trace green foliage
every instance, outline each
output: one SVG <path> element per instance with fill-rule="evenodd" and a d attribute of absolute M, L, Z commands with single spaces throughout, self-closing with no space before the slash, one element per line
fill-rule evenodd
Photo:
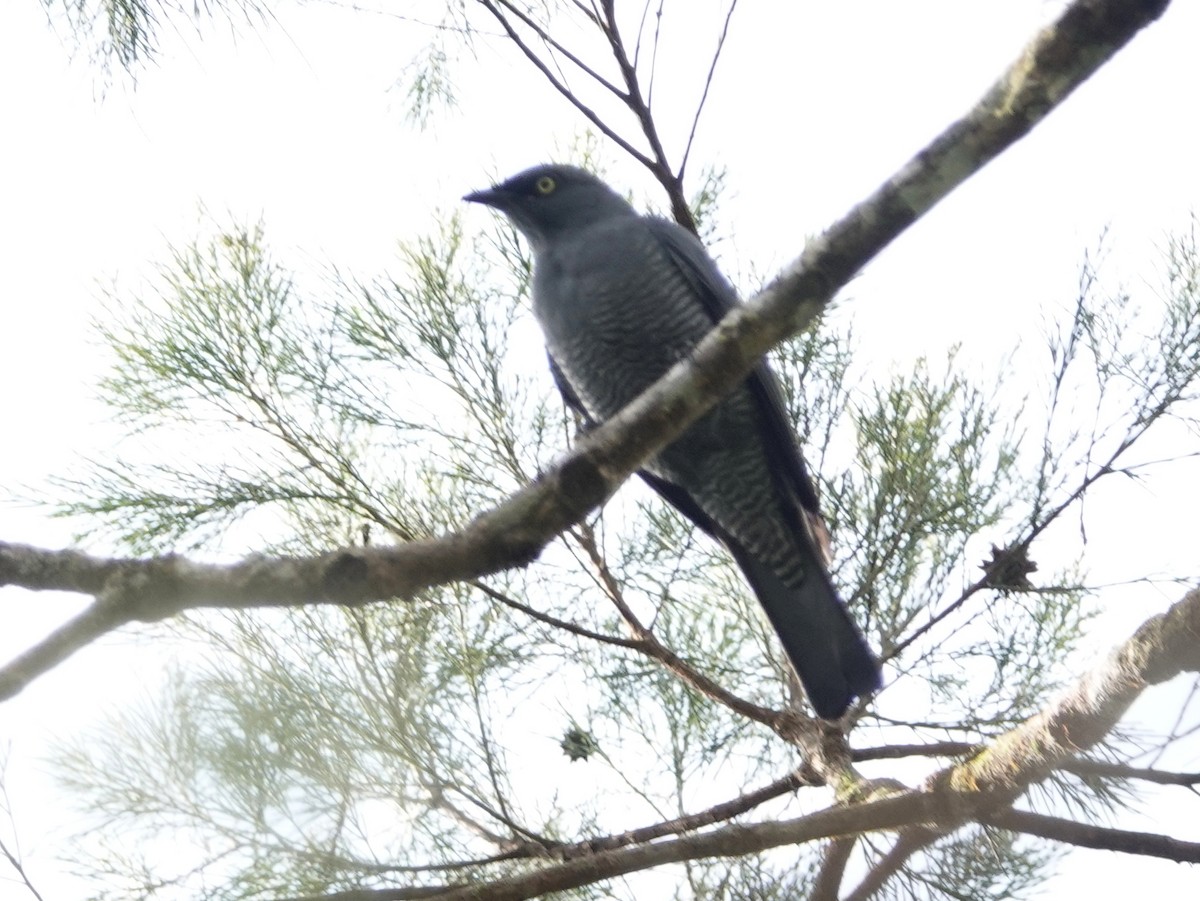
<path fill-rule="evenodd" d="M 162 33 L 189 24 L 196 25 L 219 14 L 252 26 L 259 24 L 269 16 L 266 6 L 258 0 L 193 0 L 185 3 L 178 0 L 41 0 L 48 10 L 60 10 L 78 44 L 87 48 L 92 59 L 106 73 L 113 63 L 130 74 L 157 57 Z"/>
<path fill-rule="evenodd" d="M 152 435 L 157 445 L 151 461 L 95 464 L 99 480 L 63 482 L 74 496 L 61 511 L 112 532 L 139 552 L 206 545 L 245 516 L 272 547 L 320 547 L 346 542 L 364 521 L 404 538 L 443 530 L 532 477 L 550 423 L 540 401 L 531 402 L 504 371 L 506 334 L 515 313 L 511 298 L 493 303 L 468 290 L 470 275 L 455 269 L 461 234 L 452 223 L 438 237 L 407 253 L 414 266 L 404 280 L 372 286 L 334 284 L 334 298 L 314 300 L 294 284 L 263 246 L 261 226 L 235 230 L 173 254 L 150 289 L 151 297 L 122 317 L 111 311 L 97 324 L 117 357 L 112 375 L 101 385 L 142 445 Z M 518 411 L 536 427 L 518 436 L 502 410 Z M 483 453 L 500 465 L 481 474 L 471 461 Z M 441 257 L 422 255 L 436 244 Z"/>
<path fill-rule="evenodd" d="M 205 666 L 176 670 L 163 702 L 122 721 L 123 728 L 72 748 L 58 763 L 64 773 L 115 772 L 103 785 L 68 781 L 100 816 L 112 817 L 129 831 L 115 847 L 121 849 L 133 835 L 151 852 L 164 829 L 180 836 L 210 835 L 208 863 L 230 881 L 215 897 L 247 897 L 270 892 L 318 892 L 349 885 L 370 884 L 396 869 L 395 861 L 409 856 L 451 854 L 459 809 L 504 810 L 503 781 L 494 781 L 486 764 L 495 754 L 486 717 L 495 715 L 489 693 L 512 680 L 525 664 L 512 650 L 510 628 L 469 601 L 467 592 L 448 589 L 430 604 L 381 606 L 368 611 L 317 607 L 282 616 L 225 616 L 191 623 L 219 653 Z M 102 859 L 113 854 L 106 834 L 99 831 L 84 841 Z M 185 872 L 180 887 L 200 891 Z"/>
<path fill-rule="evenodd" d="M 773 708 L 791 703 L 775 641 L 723 551 L 638 485 L 630 485 L 604 512 L 564 537 L 527 571 L 429 593 L 414 603 L 190 618 L 182 633 L 203 638 L 202 666 L 180 666 L 162 699 L 67 750 L 57 765 L 78 798 L 115 828 L 90 845 L 98 870 L 112 866 L 153 897 L 148 870 L 119 836 L 184 836 L 200 852 L 180 868 L 177 885 L 219 885 L 204 897 L 239 898 L 386 886 L 418 878 L 488 880 L 528 865 L 495 849 L 545 847 L 660 821 L 722 801 L 794 766 L 791 747 L 642 653 L 592 639 L 643 627 L 736 698 Z M 116 361 L 103 389 L 136 438 L 176 449 L 168 460 L 99 465 L 64 509 L 138 549 L 208 547 L 236 521 L 256 520 L 266 547 L 325 548 L 369 527 L 374 543 L 453 528 L 540 472 L 570 438 L 571 424 L 551 388 L 523 302 L 529 263 L 507 230 L 469 242 L 453 218 L 401 250 L 400 274 L 361 282 L 335 275 L 313 291 L 272 256 L 262 225 L 228 231 L 174 252 L 144 296 L 112 307 L 103 327 Z M 1026 459 L 1015 448 L 1020 426 L 1002 413 L 1001 385 L 978 387 L 949 359 L 874 383 L 856 374 L 852 336 L 819 329 L 779 349 L 775 363 L 818 470 L 838 552 L 836 579 L 889 661 L 889 684 L 859 723 L 887 741 L 909 742 L 950 730 L 974 740 L 1010 726 L 1046 701 L 1087 616 L 1073 565 L 1039 568 L 1034 591 L 994 591 L 971 572 L 994 543 L 1086 473 Z M 1003 835 L 979 831 L 938 843 L 909 865 L 893 889 L 905 897 L 1014 897 L 1034 885 L 1048 858 Z M 775 897 L 776 854 L 683 868 L 692 897 Z M 1137 373 L 1148 402 L 1190 396 L 1191 381 L 1168 384 L 1126 355 L 1120 372 Z M 1126 309 L 1090 299 L 1075 346 L 1100 346 L 1105 321 Z M 1167 306 L 1164 329 L 1184 343 L 1191 341 L 1191 301 L 1178 297 Z M 1070 779 L 1045 784 L 1048 799 L 1102 798 Z M 1181 347 L 1169 357 L 1177 369 L 1192 357 Z M 1140 429 L 1146 419 L 1134 411 L 1125 428 Z"/>
<path fill-rule="evenodd" d="M 881 637 L 886 652 L 909 627 L 919 611 L 943 593 L 949 573 L 961 563 L 965 540 L 999 521 L 1002 489 L 1011 479 L 1014 455 L 1010 436 L 1003 431 L 994 397 L 978 389 L 953 370 L 954 356 L 949 356 L 946 373 L 932 374 L 921 360 L 913 371 L 874 389 L 853 413 L 858 436 L 855 467 L 840 481 L 830 499 L 831 517 L 857 538 L 851 548 L 856 597 L 887 626 Z"/>
<path fill-rule="evenodd" d="M 91 818 L 74 861 L 97 879 L 97 897 L 266 898 L 495 880 L 650 824 L 676 835 L 670 823 L 797 771 L 797 750 L 746 710 L 756 704 L 771 714 L 797 704 L 773 635 L 725 553 L 636 482 L 525 570 L 368 607 L 194 615 L 170 628 L 183 656 L 158 696 L 64 747 L 54 767 Z M 531 262 L 511 227 L 468 236 L 454 217 L 402 248 L 395 272 L 370 278 L 301 275 L 272 251 L 262 224 L 224 229 L 174 250 L 140 296 L 112 295 L 98 328 L 113 352 L 113 371 L 100 387 L 130 437 L 82 478 L 62 481 L 62 513 L 134 552 L 320 551 L 357 541 L 383 544 L 450 531 L 539 474 L 571 440 L 575 424 L 552 394 L 538 337 L 525 311 Z M 1078 299 L 1050 336 L 1043 405 L 1011 397 L 1007 371 L 970 377 L 955 354 L 889 375 L 862 363 L 852 333 L 816 328 L 771 355 L 820 486 L 837 553 L 834 578 L 887 661 L 887 687 L 852 717 L 855 746 L 921 743 L 950 735 L 969 743 L 997 735 L 1037 709 L 1058 685 L 1092 606 L 1076 560 L 1038 539 L 1111 473 L 1137 477 L 1150 462 L 1133 451 L 1156 424 L 1173 417 L 1193 433 L 1200 368 L 1200 253 L 1193 228 L 1167 245 L 1164 284 L 1155 298 L 1102 290 L 1097 264 L 1085 264 Z M 539 66 L 594 127 L 562 154 L 598 171 L 607 162 L 602 140 L 615 140 L 650 170 L 711 246 L 720 231 L 726 170 L 708 165 L 682 197 L 682 173 L 734 3 L 703 10 L 724 23 L 675 172 L 651 112 L 664 4 L 613 32 L 601 4 L 456 2 L 400 12 L 433 37 L 399 79 L 410 119 L 423 128 L 455 100 L 454 62 L 497 27 Z M 1008 833 L 971 827 L 923 846 L 883 886 L 895 898 L 1008 898 L 1032 895 L 1054 856 Z M 102 62 L 131 72 L 158 54 L 162 34 L 220 13 L 253 21 L 268 14 L 256 0 L 189 4 L 120 0 L 47 0 Z M 809 846 L 671 866 L 674 897 L 768 899 L 807 896 L 828 859 Z M 1094 819 L 1134 802 L 1127 779 L 1054 773 L 1032 798 Z M 754 804 L 743 819 L 777 820 L 828 795 L 813 791 Z M 847 872 L 889 865 L 892 841 L 869 834 L 856 843 Z M 1028 581 L 979 573 L 989 548 L 999 548 Z M 647 896 L 634 881 L 573 891 L 577 897 Z M 565 12 L 581 43 L 578 57 L 556 38 Z M 642 129 L 630 142 L 607 122 L 613 109 Z M 1124 738 L 1099 751 L 1115 760 L 1134 743 Z M 647 635 L 678 657 L 652 654 Z"/>
<path fill-rule="evenodd" d="M 398 85 L 405 92 L 407 119 L 422 129 L 428 128 L 435 114 L 454 105 L 456 95 L 450 71 L 450 59 L 447 47 L 443 42 L 438 41 L 424 48 L 424 53 L 407 65 Z M 449 4 L 448 9 L 453 12 L 454 6 Z"/>
<path fill-rule="evenodd" d="M 1187 229 L 1170 236 L 1164 251 L 1161 281 L 1133 294 L 1101 277 L 1106 254 L 1103 244 L 1083 265 L 1078 293 L 1064 325 L 1051 331 L 1049 346 L 1051 368 L 1041 460 L 1029 505 L 1030 523 L 1054 517 L 1047 514 L 1073 502 L 1097 480 L 1115 472 L 1136 479 L 1144 469 L 1164 460 L 1146 460 L 1135 447 L 1152 427 L 1165 420 L 1175 420 L 1194 433 L 1198 421 L 1195 406 L 1200 367 L 1200 255 L 1194 218 Z"/>

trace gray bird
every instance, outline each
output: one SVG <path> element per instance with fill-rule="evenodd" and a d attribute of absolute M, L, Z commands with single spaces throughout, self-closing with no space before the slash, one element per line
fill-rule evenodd
<path fill-rule="evenodd" d="M 533 307 L 546 339 L 552 372 L 567 403 L 594 424 L 614 415 L 688 353 L 739 300 L 695 235 L 672 222 L 642 215 L 594 175 L 573 166 L 542 165 L 523 172 L 491 188 L 466 195 L 465 200 L 485 204 L 505 214 L 529 241 L 534 255 Z M 828 576 L 828 535 L 818 510 L 818 499 L 786 415 L 780 385 L 763 361 L 745 383 L 646 464 L 640 475 L 670 504 L 729 549 L 761 602 L 818 715 L 830 720 L 841 716 L 854 699 L 880 687 L 879 664 L 841 602 Z"/>

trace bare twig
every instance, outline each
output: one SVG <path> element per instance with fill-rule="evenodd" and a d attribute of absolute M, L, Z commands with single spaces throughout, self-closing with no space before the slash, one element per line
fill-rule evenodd
<path fill-rule="evenodd" d="M 626 104 L 637 119 L 651 150 L 652 160 L 640 160 L 661 184 L 671 201 L 672 214 L 678 223 L 695 233 L 697 226 L 683 193 L 681 173 L 673 173 L 647 99 L 643 94 L 636 65 L 630 60 L 616 21 L 615 0 L 600 0 L 605 16 L 604 31 L 626 87 Z"/>
<path fill-rule="evenodd" d="M 731 0 L 705 80 L 703 91 L 695 111 L 683 153 L 675 176 L 682 182 L 703 110 L 707 101 L 717 65 L 721 55 L 728 33 L 731 20 L 737 5 L 738 0 Z"/>
<path fill-rule="evenodd" d="M 472 580 L 473 587 L 500 603 L 525 614 L 539 622 L 584 638 L 610 645 L 637 650 L 643 649 L 643 642 L 638 639 L 623 638 L 596 632 L 574 623 L 547 614 L 517 600 L 502 592 L 498 591 L 479 580 Z"/>
<path fill-rule="evenodd" d="M 34 885 L 24 867 L 21 857 L 4 842 L 0 840 L 0 853 L 8 862 L 15 872 L 19 881 L 37 901 L 44 901 L 43 897 Z"/>
<path fill-rule="evenodd" d="M 625 600 L 619 584 L 609 568 L 595 540 L 594 531 L 586 524 L 582 524 L 572 532 L 595 569 L 606 593 L 635 637 L 636 648 L 648 657 L 657 661 L 676 676 L 699 692 L 745 717 L 777 728 L 782 713 L 755 704 L 739 696 L 693 667 L 664 644 L 651 629 L 643 624 Z"/>
<path fill-rule="evenodd" d="M 554 850 L 555 856 L 567 860 L 583 855 L 606 851 L 654 840 L 670 835 L 677 835 L 737 817 L 772 799 L 804 787 L 819 785 L 819 781 L 802 771 L 797 771 L 770 784 L 699 812 L 626 832 L 561 846 Z"/>
<path fill-rule="evenodd" d="M 523 841 L 531 841 L 544 847 L 553 847 L 555 842 L 531 830 L 517 822 L 503 810 L 494 807 L 485 801 L 466 791 L 460 786 L 445 786 L 456 792 L 467 801 L 490 817 L 506 826 L 515 834 L 521 836 Z M 513 843 L 511 839 L 500 838 L 500 846 L 509 846 Z"/>
<path fill-rule="evenodd" d="M 537 68 L 556 90 L 565 98 L 602 133 L 612 140 L 623 150 L 643 165 L 653 169 L 654 160 L 632 145 L 610 126 L 593 110 L 582 102 L 567 85 L 554 74 L 546 63 L 524 40 L 504 14 L 491 0 L 480 0 L 481 4 L 496 18 L 508 36 L 528 60 Z"/>
<path fill-rule="evenodd" d="M 495 3 L 503 8 L 518 19 L 537 35 L 540 40 L 565 57 L 573 64 L 597 83 L 623 101 L 627 99 L 625 93 L 588 65 L 580 58 L 559 42 L 543 27 L 539 23 L 518 7 L 507 0 L 495 0 Z"/>

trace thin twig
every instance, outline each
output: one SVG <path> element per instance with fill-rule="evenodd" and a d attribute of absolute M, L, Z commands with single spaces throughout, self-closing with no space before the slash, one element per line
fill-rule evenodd
<path fill-rule="evenodd" d="M 725 43 L 732 17 L 737 5 L 738 0 L 731 0 L 717 44 L 706 77 L 702 94 L 693 117 L 689 133 L 676 175 L 679 180 L 683 179 L 698 126 L 713 80 L 715 71 Z"/>
<path fill-rule="evenodd" d="M 664 644 L 651 629 L 643 624 L 625 600 L 618 581 L 610 570 L 596 543 L 594 531 L 585 523 L 576 528 L 572 533 L 596 570 L 606 593 L 634 635 L 638 644 L 637 649 L 663 666 L 698 692 L 748 718 L 776 728 L 782 716 L 781 712 L 757 705 L 739 696 L 696 669 Z"/>
<path fill-rule="evenodd" d="M 616 19 L 614 0 L 602 0 L 601 4 L 605 15 L 605 33 L 627 89 L 626 103 L 639 122 L 643 134 L 650 145 L 653 161 L 639 160 L 646 166 L 667 192 L 672 206 L 672 214 L 678 223 L 695 233 L 698 228 L 683 194 L 681 177 L 673 172 L 661 140 L 653 115 L 640 87 L 638 71 L 628 56 Z"/>
<path fill-rule="evenodd" d="M 1076 759 L 1063 764 L 1061 769 L 1079 775 L 1097 776 L 1105 778 L 1138 780 L 1155 784 L 1188 787 L 1200 785 L 1200 772 L 1178 772 L 1149 768 L 1137 767 L 1125 764 L 1086 759 Z"/>
<path fill-rule="evenodd" d="M 637 161 L 653 171 L 655 161 L 632 145 L 602 119 L 596 112 L 586 105 L 554 74 L 546 63 L 523 39 L 502 12 L 491 0 L 479 0 L 482 4 L 499 22 L 509 37 L 527 59 L 539 70 L 555 89 L 601 132 Z"/>
<path fill-rule="evenodd" d="M 634 650 L 643 650 L 643 643 L 639 640 L 603 634 L 571 622 L 547 614 L 517 600 L 493 588 L 480 580 L 472 580 L 469 584 L 489 597 L 504 605 L 521 612 L 542 623 L 578 636 L 602 643 Z"/>
<path fill-rule="evenodd" d="M 606 851 L 654 840 L 670 835 L 678 835 L 739 816 L 770 800 L 801 788 L 820 785 L 821 781 L 805 770 L 794 772 L 765 786 L 699 812 L 685 815 L 667 821 L 621 833 L 561 846 L 553 850 L 555 856 L 567 860 L 586 854 Z"/>
<path fill-rule="evenodd" d="M 623 102 L 627 100 L 626 93 L 609 81 L 588 65 L 579 57 L 559 42 L 543 27 L 525 12 L 507 0 L 494 0 L 528 27 L 549 47 L 561 54 L 588 76 Z"/>
<path fill-rule="evenodd" d="M 0 840 L 0 852 L 16 873 L 20 882 L 33 896 L 38 901 L 44 901 L 43 897 L 38 891 L 31 881 L 18 854 L 11 850 L 4 842 Z"/>

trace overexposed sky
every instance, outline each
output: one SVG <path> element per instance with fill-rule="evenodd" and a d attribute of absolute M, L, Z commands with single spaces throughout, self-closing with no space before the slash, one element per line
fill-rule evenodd
<path fill-rule="evenodd" d="M 395 242 L 427 229 L 434 211 L 456 209 L 465 191 L 563 151 L 581 126 L 573 111 L 505 48 L 482 41 L 456 68 L 460 105 L 423 132 L 404 122 L 405 99 L 392 85 L 431 33 L 410 21 L 318 3 L 278 9 L 278 21 L 258 28 L 220 26 L 167 36 L 161 61 L 141 72 L 135 89 L 119 74 L 106 91 L 98 69 L 71 57 L 71 40 L 49 26 L 40 0 L 13 0 L 0 6 L 0 380 L 0 485 L 32 485 L 107 447 L 114 436 L 92 394 L 106 363 L 91 326 L 102 286 L 135 287 L 170 242 L 187 243 L 206 211 L 216 222 L 264 218 L 269 242 L 297 267 L 335 264 L 364 275 L 392 265 Z M 1200 81 L 1200 8 L 1180 1 L 1038 129 L 915 226 L 855 281 L 832 315 L 853 318 L 857 334 L 881 373 L 961 342 L 964 356 L 984 369 L 1020 347 L 1037 348 L 1044 311 L 1071 302 L 1082 255 L 1108 227 L 1117 264 L 1136 281 L 1169 230 L 1181 227 L 1200 200 L 1200 130 L 1194 100 Z M 736 280 L 768 273 L 878 184 L 976 99 L 1057 5 L 1025 0 L 915 2 L 745 3 L 738 9 L 693 155 L 693 168 L 710 161 L 727 167 L 729 191 L 715 252 Z M 35 760 L 48 735 L 67 733 L 106 705 L 122 706 L 153 674 L 154 654 L 119 635 L 80 655 L 0 709 L 0 729 L 11 745 L 10 788 L 33 876 L 53 897 L 79 897 L 52 858 L 54 829 L 69 822 Z M 1198 490 L 1175 477 L 1110 490 L 1115 515 L 1089 525 L 1096 581 L 1197 568 L 1193 522 Z M 718 4 L 697 1 L 684 16 L 664 20 L 666 66 L 655 89 L 669 151 L 679 148 L 712 42 Z M 1078 851 L 1053 890 L 1090 887 L 1093 898 L 1115 897 L 1147 884 L 1182 897 L 1189 871 L 1160 862 Z M 5 590 L 0 654 L 9 658 L 79 606 L 79 600 Z M 1092 636 L 1098 653 L 1175 596 L 1142 586 L 1105 595 L 1111 607 Z M 0 507 L 0 539 L 55 546 L 70 543 L 70 528 L 36 509 Z M 1165 806 L 1131 828 L 1154 828 L 1200 839 Z M 648 177 L 623 162 L 611 170 L 613 182 L 654 196 Z M 1129 530 L 1129 521 L 1148 516 L 1181 523 L 1174 531 Z M 471 210 L 466 221 L 480 224 L 487 211 Z"/>

